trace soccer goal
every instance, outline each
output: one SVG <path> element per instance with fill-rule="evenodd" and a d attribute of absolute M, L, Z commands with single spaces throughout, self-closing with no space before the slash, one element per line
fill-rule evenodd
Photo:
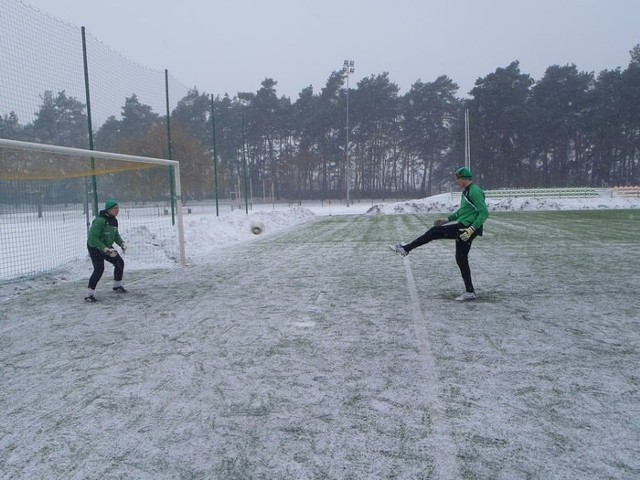
<path fill-rule="evenodd" d="M 88 262 L 86 243 L 88 228 L 96 213 L 103 208 L 106 199 L 117 199 L 121 208 L 118 218 L 121 235 L 128 245 L 127 258 L 128 268 L 155 268 L 159 266 L 182 265 L 186 264 L 179 162 L 171 160 L 33 143 L 4 139 L 0 139 L 0 244 L 2 251 L 0 258 L 0 281 L 34 277 L 76 266 L 81 262 Z"/>

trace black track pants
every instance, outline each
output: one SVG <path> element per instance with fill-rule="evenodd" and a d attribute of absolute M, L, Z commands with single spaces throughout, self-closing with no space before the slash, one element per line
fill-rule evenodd
<path fill-rule="evenodd" d="M 93 272 L 90 278 L 88 287 L 94 291 L 104 272 L 104 262 L 106 261 L 114 265 L 114 281 L 121 281 L 123 277 L 124 267 L 124 262 L 121 256 L 118 254 L 114 257 L 110 257 L 95 247 L 88 247 L 89 254 L 93 265 Z"/>
<path fill-rule="evenodd" d="M 426 231 L 423 235 L 417 238 L 409 244 L 404 245 L 404 250 L 408 252 L 433 240 L 444 239 L 454 239 L 456 242 L 456 262 L 460 270 L 465 286 L 466 292 L 474 292 L 474 291 L 468 259 L 468 255 L 473 240 L 476 236 L 475 232 L 469 240 L 465 242 L 459 239 L 460 232 L 465 226 L 459 222 L 455 224 L 449 224 L 441 226 L 435 226 Z"/>

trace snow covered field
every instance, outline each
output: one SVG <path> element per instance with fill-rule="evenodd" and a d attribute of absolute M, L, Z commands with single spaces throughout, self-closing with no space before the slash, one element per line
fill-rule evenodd
<path fill-rule="evenodd" d="M 0 294 L 0 478 L 134 478 L 141 479 L 210 478 L 473 478 L 492 479 L 533 478 L 634 478 L 640 476 L 639 316 L 640 200 L 515 200 L 494 203 L 484 237 L 475 242 L 470 257 L 479 300 L 461 304 L 452 300 L 462 289 L 450 241 L 433 242 L 401 260 L 386 249 L 386 244 L 414 239 L 439 212 L 456 208 L 448 195 L 419 201 L 376 206 L 356 204 L 351 207 L 304 207 L 220 216 L 197 212 L 184 218 L 190 267 L 136 267 L 136 238 L 131 238 L 125 280 L 132 293 L 123 297 L 109 292 L 109 265 L 98 288 L 99 304 L 87 306 L 80 301 L 91 269 L 88 261 L 23 285 L 2 284 Z M 266 234 L 250 235 L 249 219 L 258 216 L 267 224 Z"/>

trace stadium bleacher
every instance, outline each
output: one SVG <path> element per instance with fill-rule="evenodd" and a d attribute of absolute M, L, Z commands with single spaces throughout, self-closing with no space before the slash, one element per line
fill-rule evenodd
<path fill-rule="evenodd" d="M 543 198 L 589 198 L 601 196 L 598 189 L 586 187 L 584 188 L 552 188 L 530 189 L 509 189 L 487 190 L 485 194 L 487 198 L 516 198 L 520 197 Z"/>
<path fill-rule="evenodd" d="M 613 190 L 618 196 L 625 197 L 640 197 L 640 186 L 620 186 L 618 187 L 614 187 Z"/>

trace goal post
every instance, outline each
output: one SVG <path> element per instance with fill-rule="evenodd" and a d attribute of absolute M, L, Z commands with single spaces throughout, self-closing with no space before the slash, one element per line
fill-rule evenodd
<path fill-rule="evenodd" d="M 87 257 L 86 236 L 89 223 L 94 216 L 89 206 L 90 193 L 101 202 L 114 197 L 121 205 L 121 231 L 125 240 L 130 245 L 128 256 L 143 268 L 166 264 L 186 265 L 182 198 L 179 162 L 174 160 L 4 139 L 0 138 L 0 246 L 4 251 L 0 264 L 0 281 L 42 275 Z M 91 192 L 91 177 L 98 178 L 98 192 Z M 169 220 L 169 211 L 173 212 L 171 205 L 175 205 L 175 219 Z M 167 170 L 168 166 L 173 171 L 173 182 Z"/>

